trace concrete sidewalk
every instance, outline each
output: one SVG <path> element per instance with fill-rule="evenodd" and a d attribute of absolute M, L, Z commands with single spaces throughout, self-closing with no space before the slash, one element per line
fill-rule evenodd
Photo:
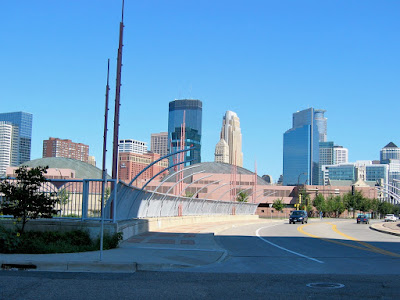
<path fill-rule="evenodd" d="M 393 235 L 400 236 L 400 222 L 386 222 L 382 221 L 382 222 L 371 224 L 370 227 L 371 229 L 384 233 Z"/>
<path fill-rule="evenodd" d="M 277 221 L 259 219 L 251 221 L 220 222 L 196 224 L 169 228 L 155 232 L 147 232 L 133 237 L 121 243 L 119 248 L 103 251 L 101 260 L 99 251 L 76 253 L 54 254 L 0 254 L 0 263 L 3 269 L 21 269 L 42 271 L 99 272 L 134 272 L 138 270 L 160 270 L 174 268 L 182 268 L 199 266 L 211 264 L 223 260 L 227 253 L 214 241 L 214 234 L 234 226 L 258 223 L 264 224 Z"/>

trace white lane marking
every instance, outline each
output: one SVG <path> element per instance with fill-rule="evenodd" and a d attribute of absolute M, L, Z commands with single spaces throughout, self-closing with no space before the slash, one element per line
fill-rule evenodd
<path fill-rule="evenodd" d="M 323 263 L 325 262 L 316 259 L 293 251 L 280 246 L 276 244 L 269 241 L 261 236 L 260 237 L 259 231 L 262 229 L 268 228 L 279 225 L 281 224 L 275 224 L 277 225 L 268 226 L 259 228 L 256 232 L 257 237 L 261 239 L 263 241 L 267 243 L 280 249 L 288 252 L 301 257 L 314 261 L 319 263 Z"/>

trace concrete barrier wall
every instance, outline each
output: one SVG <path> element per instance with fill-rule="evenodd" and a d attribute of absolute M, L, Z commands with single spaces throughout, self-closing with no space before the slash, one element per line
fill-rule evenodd
<path fill-rule="evenodd" d="M 104 223 L 104 232 L 111 234 L 122 231 L 124 240 L 128 239 L 133 236 L 150 231 L 156 231 L 171 227 L 194 224 L 218 222 L 247 221 L 257 220 L 259 217 L 256 215 L 214 215 L 212 216 L 193 216 L 171 217 L 167 217 L 149 218 L 126 220 L 115 223 L 108 222 Z M 99 238 L 102 224 L 98 221 L 86 221 L 76 220 L 54 219 L 39 219 L 29 221 L 26 225 L 26 231 L 59 231 L 64 232 L 76 230 L 87 230 L 92 238 Z M 15 228 L 14 220 L 0 220 L 0 226 L 7 228 Z"/>

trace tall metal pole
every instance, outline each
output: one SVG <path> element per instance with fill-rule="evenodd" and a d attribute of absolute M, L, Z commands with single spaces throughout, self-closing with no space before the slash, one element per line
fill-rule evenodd
<path fill-rule="evenodd" d="M 124 26 L 123 22 L 124 8 L 124 0 L 122 0 L 122 15 L 120 24 L 119 37 L 119 44 L 117 60 L 116 88 L 115 99 L 115 105 L 114 124 L 113 147 L 113 151 L 112 174 L 112 179 L 118 179 L 118 153 L 119 131 L 119 121 L 120 99 L 121 77 L 122 59 L 123 37 L 123 30 Z"/>
<path fill-rule="evenodd" d="M 103 148 L 102 173 L 103 172 L 102 192 L 101 201 L 101 221 L 100 244 L 100 261 L 102 260 L 103 252 L 103 245 L 104 225 L 104 204 L 105 198 L 104 200 L 106 185 L 107 177 L 106 162 L 107 142 L 108 120 L 108 110 L 109 92 L 110 88 L 109 87 L 109 71 L 110 59 L 108 59 L 107 81 L 105 99 L 105 108 L 104 125 Z"/>

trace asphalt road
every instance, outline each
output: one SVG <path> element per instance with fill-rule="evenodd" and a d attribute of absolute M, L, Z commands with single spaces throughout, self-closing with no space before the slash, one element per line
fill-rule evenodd
<path fill-rule="evenodd" d="M 252 225 L 233 228 L 219 233 L 217 240 L 222 247 L 228 250 L 228 256 L 220 263 L 189 270 L 199 272 L 241 273 L 292 274 L 349 274 L 357 275 L 362 274 L 377 275 L 400 274 L 400 237 L 381 233 L 371 230 L 367 224 L 357 224 L 352 220 L 333 220 L 325 221 L 314 220 L 306 224 L 290 224 L 283 222 L 273 223 L 266 226 Z"/>
<path fill-rule="evenodd" d="M 368 225 L 356 224 L 352 221 L 318 221 L 305 224 L 290 225 L 281 221 L 265 225 L 251 225 L 232 228 L 219 233 L 217 237 L 218 243 L 228 251 L 228 256 L 222 261 L 209 266 L 162 272 L 137 272 L 132 274 L 98 273 L 63 273 L 20 271 L 0 271 L 0 299 L 28 300 L 33 299 L 199 299 L 350 299 L 358 298 L 367 299 L 397 299 L 400 292 L 400 237 L 389 235 L 370 230 Z"/>
<path fill-rule="evenodd" d="M 398 288 L 400 276 L 392 275 L 361 276 L 351 275 L 310 275 L 246 274 L 186 273 L 178 272 L 140 272 L 127 274 L 67 273 L 35 272 L 17 271 L 0 271 L 0 299 L 26 300 L 49 299 L 83 299 L 87 300 L 114 299 L 336 299 L 397 299 L 399 294 Z"/>

